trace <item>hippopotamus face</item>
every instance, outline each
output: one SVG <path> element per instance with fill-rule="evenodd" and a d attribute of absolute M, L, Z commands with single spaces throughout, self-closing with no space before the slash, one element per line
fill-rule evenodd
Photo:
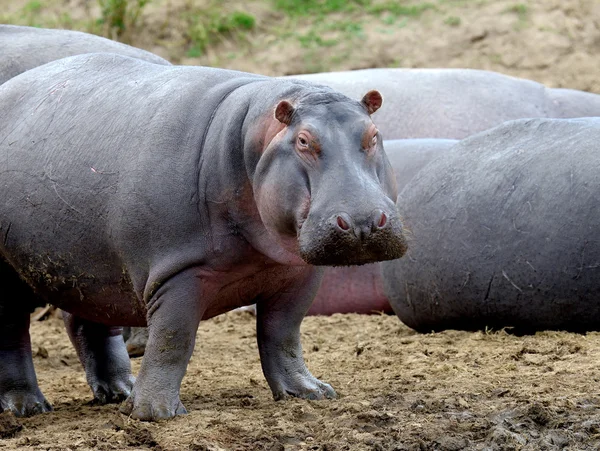
<path fill-rule="evenodd" d="M 381 136 L 370 117 L 382 104 L 382 98 L 378 91 L 369 91 L 359 103 L 335 93 L 313 93 L 293 102 L 282 100 L 275 109 L 276 129 L 271 132 L 272 137 L 264 149 L 254 177 L 254 192 L 261 218 L 266 227 L 277 236 L 287 249 L 299 255 L 305 262 L 315 265 L 356 265 L 399 258 L 406 251 L 406 242 L 395 203 L 397 191 L 392 169 L 383 149 Z"/>

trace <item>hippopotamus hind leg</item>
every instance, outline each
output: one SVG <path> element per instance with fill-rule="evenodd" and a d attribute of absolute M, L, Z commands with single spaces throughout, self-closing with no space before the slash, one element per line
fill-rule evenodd
<path fill-rule="evenodd" d="M 86 377 L 96 401 L 102 404 L 122 401 L 129 396 L 134 382 L 134 378 L 131 373 L 131 364 L 121 334 L 121 327 L 111 327 L 84 320 L 76 316 L 63 311 L 63 318 L 69 336 L 76 349 L 79 359 L 86 372 Z"/>
<path fill-rule="evenodd" d="M 9 410 L 18 416 L 29 416 L 50 411 L 53 409 L 39 389 L 33 363 L 29 331 L 30 313 L 35 305 L 36 300 L 32 291 L 26 283 L 22 281 L 12 267 L 0 257 L 0 407 L 0 411 Z"/>
<path fill-rule="evenodd" d="M 275 400 L 281 400 L 292 396 L 313 400 L 337 397 L 336 393 L 330 385 L 319 380 L 310 373 L 303 358 L 302 347 L 300 341 L 300 325 L 311 304 L 319 284 L 321 270 L 311 269 L 305 278 L 299 278 L 293 282 L 294 286 L 280 291 L 276 296 L 257 302 L 257 338 L 263 372 L 271 389 Z"/>

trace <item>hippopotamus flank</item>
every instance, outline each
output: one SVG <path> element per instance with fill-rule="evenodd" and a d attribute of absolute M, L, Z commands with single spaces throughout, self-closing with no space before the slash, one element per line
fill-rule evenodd
<path fill-rule="evenodd" d="M 426 332 L 450 328 L 471 330 L 489 328 L 506 328 L 519 333 L 548 329 L 579 331 L 600 330 L 600 241 L 598 237 L 600 186 L 600 118 L 578 119 L 529 119 L 510 122 L 466 139 L 429 164 L 426 171 L 420 171 L 399 196 L 398 205 L 411 237 L 409 251 L 405 259 L 382 263 L 385 292 L 394 310 L 403 322 L 416 330 Z"/>
<path fill-rule="evenodd" d="M 381 136 L 370 117 L 382 104 L 381 94 L 371 90 L 358 102 L 334 91 L 305 82 L 277 79 L 215 68 L 163 66 L 113 54 L 87 54 L 59 60 L 25 72 L 0 86 L 0 182 L 1 280 L 9 297 L 0 298 L 0 361 L 11 363 L 0 368 L 0 406 L 21 415 L 46 411 L 50 407 L 37 387 L 28 335 L 29 309 L 34 302 L 51 302 L 66 311 L 66 324 L 96 398 L 105 402 L 128 397 L 122 411 L 142 420 L 167 418 L 186 411 L 179 400 L 179 387 L 194 346 L 199 321 L 243 305 L 257 303 L 257 337 L 263 371 L 276 400 L 292 395 L 314 399 L 336 396 L 331 387 L 311 376 L 302 357 L 298 329 L 319 284 L 322 271 L 317 265 L 353 265 L 401 257 L 407 248 L 395 204 L 397 193 L 392 169 L 383 150 Z M 129 363 L 118 325 L 149 326 L 149 340 L 138 377 L 132 387 Z"/>
<path fill-rule="evenodd" d="M 97 52 L 113 53 L 140 59 L 156 64 L 171 65 L 168 61 L 150 52 L 87 33 L 68 30 L 48 29 L 0 24 L 0 84 L 25 71 L 52 61 L 75 55 Z"/>

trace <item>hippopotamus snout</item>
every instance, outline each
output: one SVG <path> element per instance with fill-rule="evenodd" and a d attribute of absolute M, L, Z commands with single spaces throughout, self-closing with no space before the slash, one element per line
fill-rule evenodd
<path fill-rule="evenodd" d="M 363 240 L 369 237 L 372 233 L 376 233 L 385 228 L 388 223 L 388 214 L 380 209 L 376 209 L 369 215 L 365 218 L 360 218 L 354 219 L 347 213 L 343 212 L 333 217 L 334 227 L 336 227 L 344 233 L 352 233 L 358 240 Z"/>
<path fill-rule="evenodd" d="M 407 247 L 401 220 L 395 207 L 387 206 L 369 210 L 365 215 L 355 212 L 342 211 L 328 216 L 326 220 L 322 221 L 314 220 L 310 215 L 302 228 L 299 239 L 300 249 L 302 257 L 306 262 L 316 265 L 338 266 L 357 265 L 399 258 L 403 256 Z"/>

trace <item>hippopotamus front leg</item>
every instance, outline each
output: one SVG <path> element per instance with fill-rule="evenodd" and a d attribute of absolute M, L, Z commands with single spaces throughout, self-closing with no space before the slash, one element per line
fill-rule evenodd
<path fill-rule="evenodd" d="M 197 329 L 207 304 L 196 268 L 190 268 L 168 279 L 156 291 L 148 304 L 148 325 L 149 337 L 139 373 L 131 394 L 121 408 L 121 412 L 137 419 L 150 421 L 170 418 L 187 412 L 180 400 L 179 392 L 181 383 L 194 348 Z"/>
<path fill-rule="evenodd" d="M 263 372 L 271 389 L 275 400 L 280 400 L 291 396 L 309 399 L 335 398 L 337 395 L 332 387 L 314 377 L 307 368 L 303 356 L 300 340 L 300 325 L 311 304 L 319 285 L 323 270 L 313 267 L 306 270 L 306 276 L 294 279 L 291 286 L 287 286 L 274 296 L 257 302 L 257 338 Z"/>
<path fill-rule="evenodd" d="M 135 379 L 132 375 L 130 361 L 121 334 L 121 328 L 108 326 L 84 320 L 76 316 L 63 311 L 63 319 L 69 336 L 76 350 L 81 363 L 85 370 L 87 381 L 92 390 L 95 400 L 102 404 L 122 401 L 129 396 Z"/>

